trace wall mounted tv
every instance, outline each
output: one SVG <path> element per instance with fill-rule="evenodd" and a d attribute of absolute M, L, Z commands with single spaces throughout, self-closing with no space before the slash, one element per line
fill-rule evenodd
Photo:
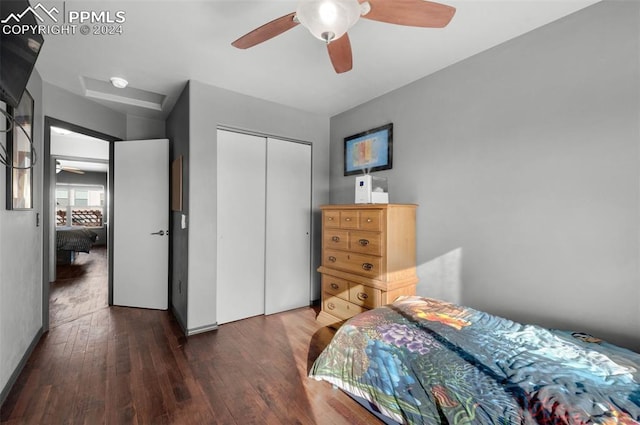
<path fill-rule="evenodd" d="M 0 21 L 4 21 L 0 25 L 0 100 L 14 108 L 18 105 L 34 67 L 37 58 L 44 40 L 42 35 L 25 29 L 24 25 L 37 26 L 38 22 L 32 12 L 27 10 L 31 7 L 28 0 L 0 0 Z"/>

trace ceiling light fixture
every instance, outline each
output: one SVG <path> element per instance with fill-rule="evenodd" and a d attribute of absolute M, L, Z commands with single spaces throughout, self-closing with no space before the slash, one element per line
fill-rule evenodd
<path fill-rule="evenodd" d="M 365 2 L 361 4 L 356 0 L 310 0 L 300 2 L 297 8 L 296 15 L 298 21 L 310 31 L 315 37 L 328 43 L 341 37 L 356 23 L 360 16 L 369 12 L 370 8 L 369 3 Z"/>
<path fill-rule="evenodd" d="M 119 77 L 111 77 L 110 80 L 112 85 L 117 88 L 123 88 L 127 87 L 128 83 L 128 81 L 123 78 Z"/>

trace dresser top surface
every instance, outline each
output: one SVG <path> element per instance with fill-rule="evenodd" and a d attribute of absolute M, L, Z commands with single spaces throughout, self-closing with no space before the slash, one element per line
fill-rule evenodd
<path fill-rule="evenodd" d="M 350 209 L 380 209 L 403 208 L 415 208 L 418 206 L 415 204 L 361 204 L 333 204 L 321 205 L 320 210 L 339 209 L 345 210 Z"/>

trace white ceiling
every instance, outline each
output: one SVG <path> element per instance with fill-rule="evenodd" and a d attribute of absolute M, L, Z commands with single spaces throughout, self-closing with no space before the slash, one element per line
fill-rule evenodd
<path fill-rule="evenodd" d="M 446 0 L 442 2 L 457 8 L 456 14 L 448 27 L 441 29 L 410 28 L 361 19 L 349 32 L 353 53 L 353 70 L 344 74 L 335 74 L 328 57 L 325 45 L 299 26 L 273 39 L 247 50 L 237 50 L 230 43 L 256 27 L 296 10 L 296 2 L 280 0 L 141 1 L 65 1 L 65 10 L 124 11 L 123 35 L 47 35 L 36 67 L 44 80 L 85 97 L 87 82 L 106 82 L 112 76 L 125 77 L 134 89 L 134 94 L 166 95 L 159 110 L 122 99 L 96 100 L 123 112 L 144 116 L 163 118 L 169 113 L 186 82 L 190 79 L 330 117 L 462 60 L 597 2 L 599 0 Z"/>

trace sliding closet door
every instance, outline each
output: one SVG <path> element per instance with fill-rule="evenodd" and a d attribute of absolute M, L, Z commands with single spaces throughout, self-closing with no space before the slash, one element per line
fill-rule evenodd
<path fill-rule="evenodd" d="M 217 286 L 216 306 L 218 324 L 229 322 L 257 315 L 264 314 L 264 308 L 265 208 L 266 138 L 219 130 L 217 136 Z"/>
<path fill-rule="evenodd" d="M 267 196 L 266 223 L 265 313 L 269 314 L 310 305 L 310 276 L 311 191 L 311 145 L 267 138 Z"/>

